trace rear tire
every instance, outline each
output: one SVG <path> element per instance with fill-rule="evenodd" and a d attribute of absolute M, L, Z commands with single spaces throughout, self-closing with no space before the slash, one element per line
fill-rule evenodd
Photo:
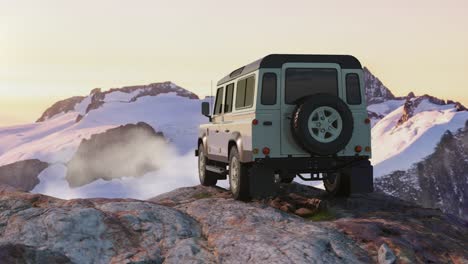
<path fill-rule="evenodd" d="M 324 186 L 327 192 L 332 195 L 335 196 L 344 196 L 346 197 L 350 195 L 350 182 L 349 175 L 346 174 L 341 172 L 338 172 L 334 173 L 330 173 L 327 175 L 327 179 L 323 180 Z"/>
<path fill-rule="evenodd" d="M 208 159 L 204 152 L 204 149 L 202 144 L 200 144 L 198 148 L 198 161 L 199 177 L 201 185 L 206 186 L 215 186 L 217 182 L 217 176 L 214 172 L 208 171 L 207 172 L 206 167 L 208 160 Z"/>
<path fill-rule="evenodd" d="M 240 157 L 238 152 L 237 147 L 233 146 L 230 150 L 229 155 L 229 177 L 230 189 L 234 199 L 239 200 L 246 201 L 250 200 L 249 179 L 248 174 L 250 166 L 244 163 L 240 163 Z"/>

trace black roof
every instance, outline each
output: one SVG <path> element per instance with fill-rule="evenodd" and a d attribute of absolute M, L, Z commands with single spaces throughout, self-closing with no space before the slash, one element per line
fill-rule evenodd
<path fill-rule="evenodd" d="M 336 63 L 340 65 L 344 69 L 362 69 L 360 62 L 354 56 L 348 55 L 314 55 L 280 54 L 271 54 L 264 57 L 240 68 L 232 72 L 228 75 L 221 79 L 217 84 L 218 85 L 228 82 L 243 75 L 247 74 L 256 70 L 260 68 L 281 68 L 284 63 L 295 62 L 305 62 L 328 63 Z"/>

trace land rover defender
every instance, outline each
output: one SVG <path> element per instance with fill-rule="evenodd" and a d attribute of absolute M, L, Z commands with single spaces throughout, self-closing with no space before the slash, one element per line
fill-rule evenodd
<path fill-rule="evenodd" d="M 247 200 L 253 197 L 274 196 L 280 183 L 291 183 L 296 176 L 307 181 L 322 180 L 327 191 L 334 195 L 349 195 L 353 193 L 367 193 L 373 191 L 373 170 L 369 161 L 371 154 L 370 120 L 367 115 L 362 65 L 355 57 L 347 55 L 282 55 L 272 54 L 235 70 L 217 82 L 216 97 L 212 113 L 208 102 L 202 102 L 202 114 L 209 118 L 210 123 L 201 125 L 199 129 L 198 148 L 195 153 L 198 158 L 199 177 L 202 185 L 209 186 L 215 185 L 220 179 L 229 179 L 230 189 L 235 199 Z"/>

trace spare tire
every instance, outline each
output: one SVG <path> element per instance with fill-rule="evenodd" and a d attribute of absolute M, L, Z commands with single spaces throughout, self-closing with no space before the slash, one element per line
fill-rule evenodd
<path fill-rule="evenodd" d="M 353 132 L 353 116 L 348 106 L 338 97 L 325 94 L 316 94 L 318 95 L 309 96 L 299 101 L 293 113 L 291 121 L 292 131 L 293 136 L 298 145 L 308 152 L 315 155 L 324 156 L 335 154 L 344 148 L 350 140 Z"/>

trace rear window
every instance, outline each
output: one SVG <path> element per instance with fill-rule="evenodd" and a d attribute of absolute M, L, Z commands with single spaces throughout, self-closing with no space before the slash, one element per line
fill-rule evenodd
<path fill-rule="evenodd" d="M 255 84 L 255 78 L 256 77 L 252 76 L 245 79 L 239 80 L 237 83 L 236 104 L 236 109 L 239 108 L 243 108 L 250 107 L 253 105 L 253 101 Z"/>
<path fill-rule="evenodd" d="M 223 93 L 223 87 L 221 87 L 217 89 L 216 98 L 215 106 L 214 111 L 214 115 L 218 115 L 222 113 L 222 109 Z"/>
<path fill-rule="evenodd" d="M 233 95 L 234 87 L 234 83 L 233 83 L 226 86 L 226 91 L 225 108 L 224 113 L 228 113 L 232 112 Z"/>
<path fill-rule="evenodd" d="M 347 103 L 351 105 L 357 105 L 361 104 L 361 97 L 360 84 L 359 77 L 356 73 L 346 74 L 346 95 Z"/>
<path fill-rule="evenodd" d="M 285 91 L 285 100 L 287 104 L 294 104 L 297 100 L 310 95 L 319 94 L 328 94 L 336 96 L 338 95 L 338 85 L 337 70 L 328 68 L 290 68 L 286 70 Z"/>
<path fill-rule="evenodd" d="M 275 73 L 266 73 L 263 75 L 262 84 L 261 105 L 272 105 L 276 104 L 276 96 L 277 90 L 276 92 L 277 84 L 277 77 Z"/>

